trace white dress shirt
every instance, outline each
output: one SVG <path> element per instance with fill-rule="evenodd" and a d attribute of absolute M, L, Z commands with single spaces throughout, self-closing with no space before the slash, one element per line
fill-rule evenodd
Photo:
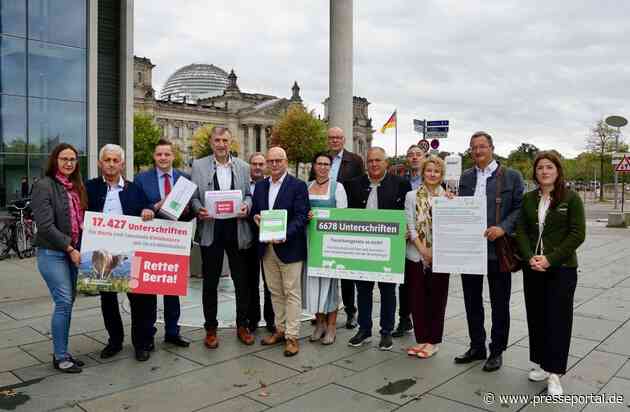
<path fill-rule="evenodd" d="M 164 183 L 164 175 L 167 175 L 169 180 L 171 184 L 171 189 L 172 189 L 174 185 L 174 180 L 173 171 L 172 167 L 167 173 L 162 171 L 158 168 L 156 168 L 158 179 L 158 184 L 160 196 L 161 200 L 165 198 Z"/>
<path fill-rule="evenodd" d="M 269 210 L 272 210 L 281 186 L 288 172 L 285 172 L 280 178 L 277 182 L 274 183 L 271 177 L 269 177 L 269 182 L 270 184 L 268 198 L 269 206 Z"/>
<path fill-rule="evenodd" d="M 476 197 L 486 197 L 486 192 L 487 180 L 497 168 L 498 164 L 496 160 L 492 160 L 483 170 L 475 166 L 477 179 L 476 183 L 475 194 Z"/>
<path fill-rule="evenodd" d="M 121 175 L 119 181 L 116 185 L 112 186 L 106 181 L 105 182 L 107 185 L 107 193 L 103 209 L 103 213 L 110 214 L 116 214 L 120 215 L 124 214 L 123 211 L 119 196 L 119 194 L 124 188 L 125 181 Z"/>
<path fill-rule="evenodd" d="M 339 180 L 338 179 L 338 175 L 340 168 L 344 151 L 343 148 L 338 154 L 334 156 L 332 162 L 331 167 L 330 178 L 335 181 Z"/>
<path fill-rule="evenodd" d="M 228 161 L 225 165 L 218 162 L 215 163 L 217 179 L 219 184 L 219 188 L 214 190 L 230 190 L 231 186 L 232 176 L 232 172 L 231 161 Z"/>

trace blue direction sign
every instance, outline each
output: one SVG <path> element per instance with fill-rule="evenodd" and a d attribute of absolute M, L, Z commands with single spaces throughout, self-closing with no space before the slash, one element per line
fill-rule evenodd
<path fill-rule="evenodd" d="M 433 121 L 427 121 L 426 123 L 427 127 L 438 126 L 444 126 L 448 127 L 449 125 L 449 121 L 447 120 L 437 120 Z"/>
<path fill-rule="evenodd" d="M 426 128 L 427 132 L 445 132 L 445 133 L 449 131 L 449 127 L 447 126 L 445 126 L 433 127 L 430 126 Z"/>

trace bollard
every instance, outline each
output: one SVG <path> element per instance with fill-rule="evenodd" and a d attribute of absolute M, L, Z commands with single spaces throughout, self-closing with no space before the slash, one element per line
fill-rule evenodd
<path fill-rule="evenodd" d="M 619 212 L 612 212 L 608 214 L 608 220 L 607 227 L 616 228 L 625 228 L 627 227 L 627 223 L 623 214 Z"/>

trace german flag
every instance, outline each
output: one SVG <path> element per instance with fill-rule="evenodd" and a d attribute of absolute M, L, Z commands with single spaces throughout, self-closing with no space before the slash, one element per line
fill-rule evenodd
<path fill-rule="evenodd" d="M 380 133 L 384 134 L 387 129 L 396 127 L 397 117 L 397 111 L 395 110 L 392 114 L 387 122 L 381 127 L 380 132 Z"/>

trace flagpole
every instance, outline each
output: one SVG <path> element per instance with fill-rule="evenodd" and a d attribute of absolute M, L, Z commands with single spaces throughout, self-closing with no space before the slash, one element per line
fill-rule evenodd
<path fill-rule="evenodd" d="M 395 154 L 394 159 L 398 158 L 397 157 L 397 123 L 398 125 L 397 116 L 397 108 L 395 111 Z"/>

